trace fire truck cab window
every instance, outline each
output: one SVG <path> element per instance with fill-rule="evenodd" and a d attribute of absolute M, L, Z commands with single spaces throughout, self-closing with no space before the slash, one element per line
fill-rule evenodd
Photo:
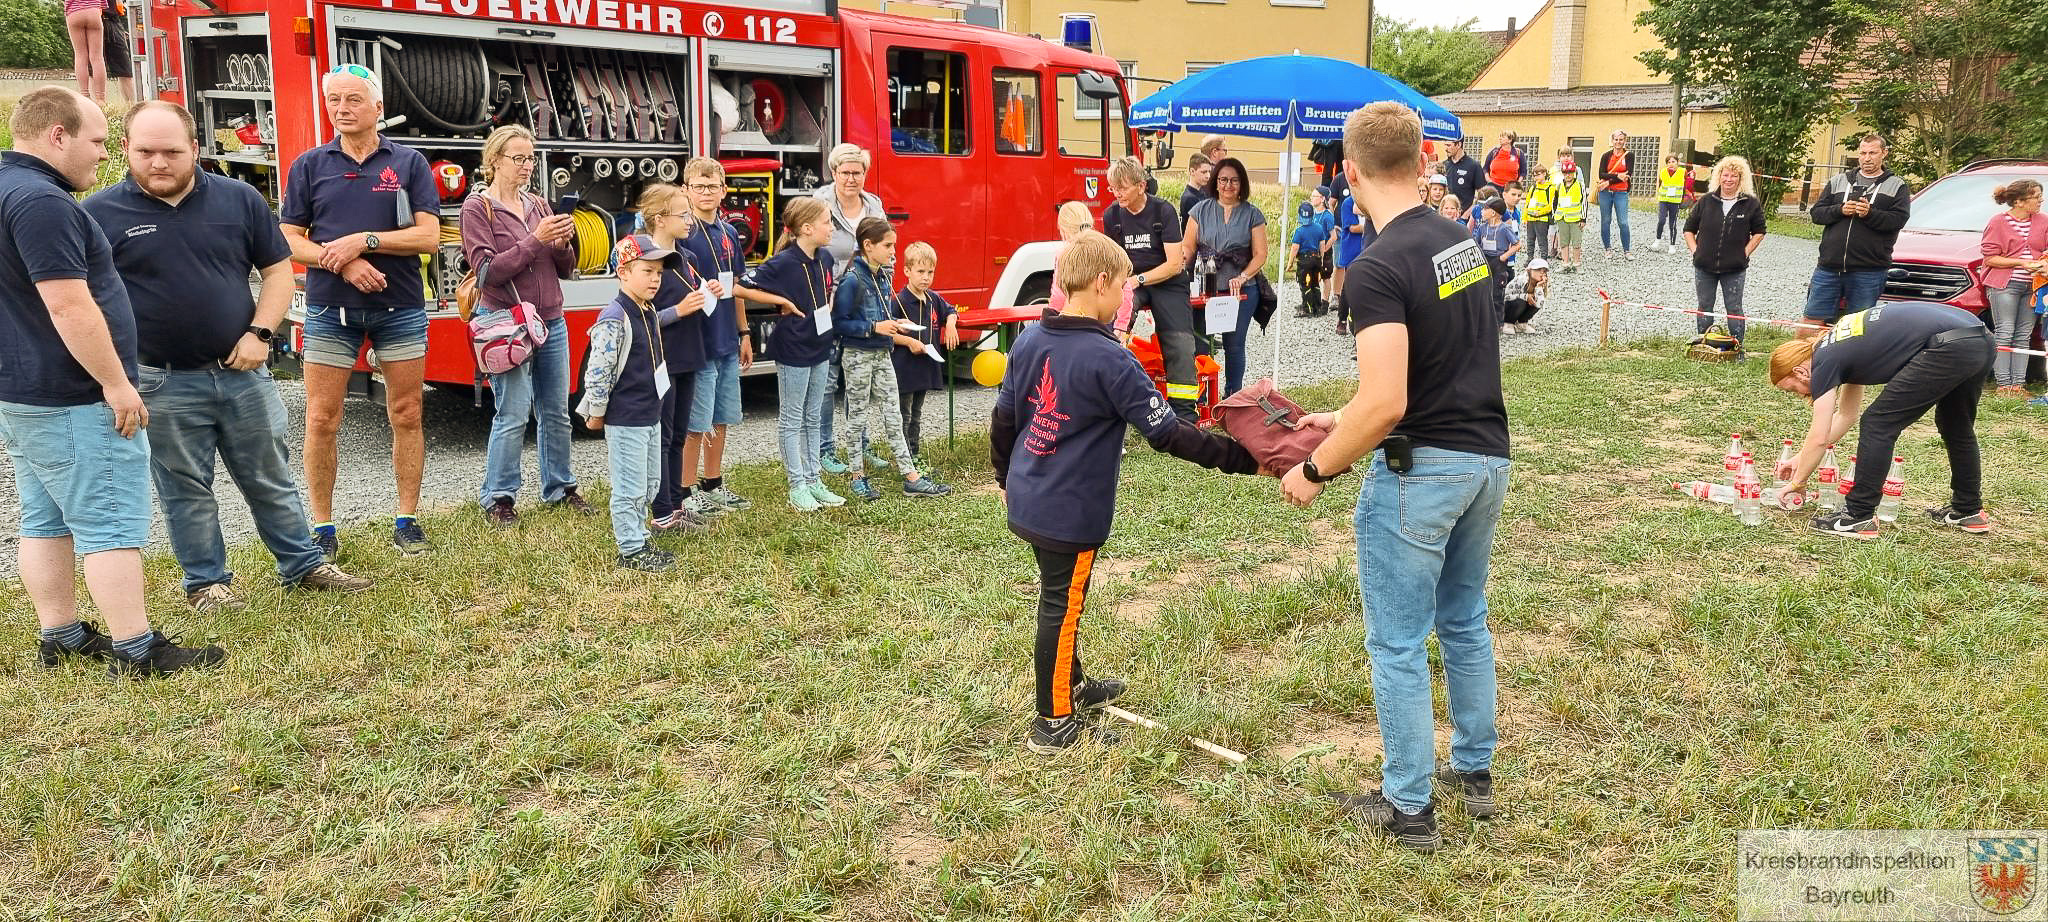
<path fill-rule="evenodd" d="M 888 83 L 892 149 L 898 153 L 964 156 L 970 152 L 967 112 L 967 56 L 961 53 L 896 48 L 887 51 Z"/>
<path fill-rule="evenodd" d="M 997 126 L 996 149 L 999 154 L 1031 155 L 1043 153 L 1040 77 L 1036 72 L 997 69 L 994 73 L 992 95 Z"/>

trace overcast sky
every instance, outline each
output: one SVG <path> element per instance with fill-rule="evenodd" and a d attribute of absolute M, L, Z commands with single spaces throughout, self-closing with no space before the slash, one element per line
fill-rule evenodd
<path fill-rule="evenodd" d="M 1542 0 L 1465 0 L 1448 4 L 1442 0 L 1375 0 L 1374 9 L 1379 15 L 1430 25 L 1453 25 L 1467 19 L 1478 18 L 1477 28 L 1487 30 L 1505 29 L 1507 17 L 1517 17 L 1518 25 L 1525 24 L 1543 5 Z"/>

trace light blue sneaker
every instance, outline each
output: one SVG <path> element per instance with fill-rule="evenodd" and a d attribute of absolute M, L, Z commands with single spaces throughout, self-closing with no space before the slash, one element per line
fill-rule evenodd
<path fill-rule="evenodd" d="M 823 472 L 833 474 L 844 474 L 849 470 L 848 466 L 837 457 L 836 452 L 828 451 L 821 451 L 819 462 L 820 467 Z"/>
<path fill-rule="evenodd" d="M 916 481 L 906 481 L 902 488 L 904 495 L 912 497 L 935 497 L 948 495 L 952 492 L 950 487 L 936 481 L 928 476 L 922 476 Z"/>
<path fill-rule="evenodd" d="M 2048 408 L 2048 395 L 2044 395 L 2034 397 L 2027 401 L 2028 406 L 2044 408 Z"/>
<path fill-rule="evenodd" d="M 789 502 L 797 510 L 803 512 L 815 512 L 821 510 L 821 505 L 811 492 L 808 485 L 791 488 L 789 495 Z"/>
<path fill-rule="evenodd" d="M 879 492 L 874 488 L 866 477 L 857 477 L 851 481 L 851 492 L 856 496 L 864 501 L 872 502 L 880 498 Z"/>
<path fill-rule="evenodd" d="M 828 507 L 837 507 L 845 505 L 846 499 L 827 489 L 821 481 L 813 481 L 807 485 L 809 494 L 815 502 Z"/>

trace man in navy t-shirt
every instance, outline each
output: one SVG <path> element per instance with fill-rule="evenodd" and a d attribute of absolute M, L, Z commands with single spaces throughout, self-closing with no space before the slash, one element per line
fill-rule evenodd
<path fill-rule="evenodd" d="M 439 247 L 439 192 L 423 155 L 380 136 L 375 126 L 383 111 L 382 88 L 372 71 L 347 63 L 326 74 L 321 81 L 325 113 L 339 136 L 300 155 L 289 168 L 280 209 L 281 227 L 295 261 L 306 267 L 306 316 L 303 323 L 307 409 L 304 462 L 315 537 L 330 563 L 339 554 L 332 504 L 336 465 L 335 443 L 349 378 L 365 343 L 373 349 L 384 380 L 386 409 L 393 434 L 393 466 L 399 495 L 392 542 L 403 554 L 423 553 L 429 546 L 415 518 L 424 466 L 424 440 L 420 414 L 428 321 L 418 257 Z"/>
<path fill-rule="evenodd" d="M 108 661 L 116 673 L 155 675 L 219 664 L 226 656 L 218 647 L 182 647 L 152 629 L 146 612 L 141 550 L 149 531 L 147 408 L 136 387 L 136 325 L 106 237 L 71 195 L 92 186 L 106 153 L 108 122 L 98 107 L 70 89 L 44 86 L 21 97 L 11 117 L 13 150 L 0 155 L 0 440 L 11 458 L 19 500 L 19 573 L 41 624 L 40 662 L 50 668 L 76 657 Z M 110 631 L 105 635 L 77 617 L 75 582 L 81 555 L 86 586 Z"/>
<path fill-rule="evenodd" d="M 1348 270 L 1346 297 L 1355 327 L 1360 379 L 1357 392 L 1341 411 L 1307 421 L 1332 430 L 1306 461 L 1283 477 L 1288 501 L 1305 506 L 1357 462 L 1370 460 L 1356 515 L 1359 577 L 1368 630 L 1374 697 L 1385 753 L 1381 790 L 1338 799 L 1373 830 L 1421 852 L 1442 844 L 1433 807 L 1433 776 L 1459 792 L 1467 815 L 1482 819 L 1495 813 L 1489 766 L 1497 743 L 1495 664 L 1484 593 L 1492 544 L 1508 481 L 1508 427 L 1501 381 L 1491 275 L 1485 256 L 1463 228 L 1419 204 L 1416 185 L 1426 166 L 1417 114 L 1398 103 L 1376 103 L 1351 114 L 1345 130 L 1346 164 L 1355 197 L 1383 236 Z M 1437 772 L 1428 635 L 1438 635 L 1453 726 L 1449 764 Z"/>
<path fill-rule="evenodd" d="M 141 389 L 155 425 L 149 427 L 150 469 L 190 605 L 202 612 L 242 605 L 232 587 L 215 499 L 215 456 L 220 455 L 252 513 L 258 532 L 274 556 L 282 584 L 317 590 L 359 591 L 373 584 L 325 562 L 310 530 L 288 459 L 286 413 L 267 366 L 271 339 L 289 307 L 294 283 L 289 250 L 261 194 L 251 185 L 197 171 L 194 125 L 190 113 L 172 102 L 149 101 L 130 112 L 125 147 L 129 179 L 93 196 L 84 206 L 111 240 L 114 262 L 131 300 L 138 332 Z M 248 277 L 253 268 L 262 274 L 261 304 L 251 299 Z"/>

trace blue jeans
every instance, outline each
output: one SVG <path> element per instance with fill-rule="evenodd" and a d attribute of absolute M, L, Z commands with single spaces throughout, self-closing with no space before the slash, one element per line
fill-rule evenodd
<path fill-rule="evenodd" d="M 1656 240 L 1663 240 L 1668 232 L 1669 240 L 1674 246 L 1677 244 L 1683 221 L 1680 211 L 1681 202 L 1658 201 L 1658 214 L 1655 235 Z"/>
<path fill-rule="evenodd" d="M 649 539 L 648 512 L 660 475 L 660 426 L 605 426 L 604 430 L 611 487 L 609 502 L 612 530 L 621 555 L 632 555 L 647 548 Z"/>
<path fill-rule="evenodd" d="M 426 354 L 429 323 L 424 309 L 397 308 L 391 309 L 348 308 L 320 305 L 308 305 L 302 326 L 305 361 L 330 367 L 354 368 L 366 342 L 377 354 L 379 361 L 406 361 L 422 359 Z"/>
<path fill-rule="evenodd" d="M 1376 711 L 1384 745 L 1383 792 L 1401 810 L 1415 812 L 1430 803 L 1434 753 L 1433 697 L 1426 640 L 1433 628 L 1438 637 L 1453 725 L 1451 765 L 1461 771 L 1489 770 L 1497 741 L 1495 664 L 1485 596 L 1490 554 L 1511 468 L 1507 459 L 1417 446 L 1412 472 L 1399 475 L 1386 468 L 1383 452 L 1375 452 L 1360 493 L 1355 514 L 1355 537 Z"/>
<path fill-rule="evenodd" d="M 709 357 L 705 368 L 697 372 L 693 404 L 689 422 L 689 430 L 692 434 L 713 432 L 716 427 L 735 425 L 742 421 L 739 357 L 736 352 L 724 357 Z"/>
<path fill-rule="evenodd" d="M 820 455 L 832 453 L 835 447 L 834 434 L 834 407 L 837 396 L 843 385 L 840 350 L 835 347 L 830 358 L 824 363 L 827 373 L 824 400 L 821 407 L 817 428 L 819 433 Z"/>
<path fill-rule="evenodd" d="M 547 323 L 547 340 L 520 367 L 489 377 L 495 408 L 487 449 L 485 479 L 480 491 L 480 504 L 487 507 L 497 498 L 515 499 L 522 486 L 526 421 L 535 419 L 542 498 L 545 502 L 557 502 L 576 484 L 571 468 L 572 421 L 569 413 L 570 359 L 566 321 L 559 318 Z"/>
<path fill-rule="evenodd" d="M 1832 323 L 1841 315 L 1863 311 L 1876 305 L 1883 291 L 1887 273 L 1885 269 L 1858 270 L 1842 272 L 1817 267 L 1811 279 L 1803 314 L 1806 318 L 1823 323 Z"/>
<path fill-rule="evenodd" d="M 289 461 L 287 415 L 269 370 L 237 371 L 221 368 L 169 372 L 144 366 L 140 373 L 140 386 L 149 414 L 150 469 L 172 549 L 184 573 L 183 587 L 188 593 L 210 585 L 231 583 L 215 491 L 216 452 L 249 507 L 259 536 L 275 558 L 278 576 L 284 585 L 293 585 L 324 562 L 321 551 L 312 541 L 310 524 Z"/>
<path fill-rule="evenodd" d="M 777 432 L 780 451 L 790 487 L 794 488 L 822 480 L 819 464 L 820 440 L 820 421 L 824 405 L 828 402 L 831 361 L 811 366 L 777 365 L 779 400 Z"/>
<path fill-rule="evenodd" d="M 1621 245 L 1624 252 L 1630 251 L 1630 237 L 1628 192 L 1624 190 L 1612 190 L 1603 188 L 1597 192 L 1597 202 L 1601 217 L 1601 237 L 1603 248 L 1612 248 L 1610 227 L 1618 219 Z"/>
<path fill-rule="evenodd" d="M 1240 303 L 1237 323 L 1234 331 L 1223 334 L 1225 357 L 1225 380 L 1223 393 L 1218 395 L 1219 399 L 1235 393 L 1242 388 L 1246 363 L 1246 343 L 1249 327 L 1253 319 L 1263 291 L 1263 284 L 1255 283 L 1243 290 L 1243 298 Z"/>
<path fill-rule="evenodd" d="M 1722 312 L 1731 315 L 1727 320 L 1728 333 L 1738 341 L 1743 340 L 1746 332 L 1746 316 L 1743 303 L 1746 280 L 1746 268 L 1722 273 L 1712 273 L 1694 266 L 1697 309 L 1703 312 L 1713 312 L 1716 290 L 1721 294 Z M 1696 329 L 1699 334 L 1706 334 L 1718 318 L 1696 314 Z"/>
<path fill-rule="evenodd" d="M 12 460 L 21 507 L 19 528 L 22 538 L 72 538 L 75 554 L 86 555 L 120 549 L 139 549 L 147 542 L 149 527 L 149 441 L 139 433 L 133 438 L 123 438 L 115 428 L 112 410 L 105 402 L 68 407 L 51 407 L 0 402 L 0 440 Z"/>

